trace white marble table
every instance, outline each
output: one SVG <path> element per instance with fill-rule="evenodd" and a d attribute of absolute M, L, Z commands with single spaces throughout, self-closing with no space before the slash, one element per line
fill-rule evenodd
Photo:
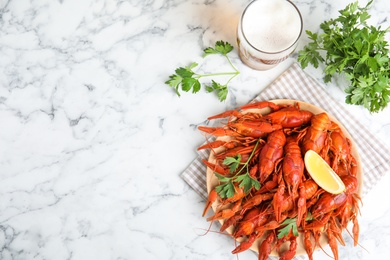
<path fill-rule="evenodd" d="M 241 11 L 249 1 L 231 0 L 114 1 L 108 0 L 66 0 L 52 1 L 2 0 L 0 7 L 0 141 L 0 259 L 94 259 L 237 259 L 230 252 L 235 244 L 226 236 L 215 233 L 200 236 L 209 225 L 200 215 L 205 202 L 178 176 L 196 156 L 196 149 L 205 139 L 195 128 L 210 115 L 244 104 L 250 100 L 296 60 L 296 54 L 271 71 L 260 72 L 249 69 L 240 62 L 236 52 L 232 53 L 233 61 L 242 73 L 231 83 L 230 93 L 226 102 L 220 103 L 215 96 L 204 92 L 183 94 L 180 98 L 164 83 L 176 67 L 188 65 L 192 61 L 201 61 L 202 50 L 220 39 L 235 44 L 235 27 Z M 387 259 L 390 236 L 390 205 L 384 201 L 390 196 L 390 173 L 365 197 L 361 221 L 361 247 L 352 248 L 351 243 L 340 249 L 340 259 Z M 350 1 L 295 0 L 304 17 L 305 29 L 316 31 L 323 20 L 333 17 Z M 350 111 L 357 114 L 362 123 L 389 145 L 390 135 L 390 108 L 373 115 L 359 107 L 347 106 Z M 376 0 L 372 9 L 372 24 L 389 25 L 390 8 L 386 0 Z M 330 85 L 326 90 L 342 104 L 345 96 L 341 88 Z M 251 251 L 239 254 L 239 259 L 258 259 Z M 321 81 L 322 72 L 308 67 L 307 72 Z M 315 252 L 315 259 L 330 259 L 322 251 Z M 302 47 L 308 40 L 304 35 L 298 48 Z"/>

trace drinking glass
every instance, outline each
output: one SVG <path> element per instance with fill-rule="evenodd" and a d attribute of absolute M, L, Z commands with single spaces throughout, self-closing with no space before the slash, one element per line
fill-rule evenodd
<path fill-rule="evenodd" d="M 264 70 L 271 69 L 284 60 L 288 58 L 290 54 L 294 51 L 297 45 L 303 29 L 303 23 L 301 14 L 297 7 L 289 0 L 254 0 L 246 7 L 242 14 L 238 24 L 237 35 L 237 39 L 239 55 L 242 61 L 251 68 L 258 70 Z"/>

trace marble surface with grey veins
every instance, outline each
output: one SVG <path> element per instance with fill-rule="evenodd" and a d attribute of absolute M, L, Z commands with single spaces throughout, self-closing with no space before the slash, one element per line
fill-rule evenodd
<path fill-rule="evenodd" d="M 219 102 L 215 95 L 201 91 L 197 94 L 183 93 L 180 98 L 164 83 L 177 67 L 196 61 L 209 70 L 216 70 L 225 65 L 217 59 L 201 59 L 202 50 L 220 40 L 228 41 L 236 47 L 235 32 L 239 16 L 249 1 L 231 0 L 116 0 L 0 0 L 0 255 L 0 259 L 112 260 L 127 259 L 238 259 L 231 253 L 234 243 L 229 237 L 213 232 L 201 236 L 210 225 L 200 216 L 205 202 L 180 178 L 180 174 L 196 156 L 196 149 L 205 139 L 195 128 L 209 116 L 247 103 L 294 62 L 297 57 L 296 53 L 272 70 L 259 72 L 242 65 L 235 49 L 231 54 L 232 61 L 242 73 L 231 82 L 226 102 Z M 347 245 L 339 248 L 340 259 L 387 259 L 390 236 L 390 205 L 384 201 L 390 196 L 389 174 L 365 197 L 360 222 L 360 246 L 352 247 L 350 235 L 344 234 Z M 318 31 L 321 22 L 337 15 L 350 1 L 312 0 L 294 0 L 303 15 L 305 30 Z M 390 135 L 390 107 L 377 114 L 370 114 L 361 107 L 346 106 L 367 127 L 389 145 Z M 387 0 L 377 0 L 373 2 L 371 24 L 389 26 L 390 7 Z M 341 79 L 326 86 L 327 92 L 342 104 L 345 98 L 345 82 Z M 305 71 L 323 83 L 321 69 L 309 68 Z M 248 251 L 239 255 L 239 260 L 258 259 L 254 253 Z M 316 251 L 315 260 L 330 259 L 323 251 Z M 301 49 L 309 40 L 304 33 L 297 50 Z"/>

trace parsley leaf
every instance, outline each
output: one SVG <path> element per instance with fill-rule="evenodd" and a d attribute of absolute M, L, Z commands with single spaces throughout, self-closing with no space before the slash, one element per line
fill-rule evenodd
<path fill-rule="evenodd" d="M 288 236 L 291 230 L 294 236 L 298 236 L 299 235 L 296 221 L 296 218 L 286 218 L 281 224 L 281 226 L 285 226 L 284 227 L 278 230 L 278 236 L 277 234 L 278 239 L 280 239 L 285 236 Z M 308 213 L 305 220 L 308 221 L 313 220 L 312 214 L 309 211 Z"/>
<path fill-rule="evenodd" d="M 259 181 L 255 179 L 250 176 L 249 172 L 246 172 L 245 174 L 237 176 L 235 182 L 239 182 L 240 183 L 239 186 L 241 189 L 243 186 L 244 190 L 244 193 L 248 193 L 253 188 L 257 189 L 256 190 L 260 189 L 261 184 L 260 183 Z"/>
<path fill-rule="evenodd" d="M 204 50 L 205 54 L 204 52 L 203 57 L 205 57 L 211 54 L 221 54 L 225 56 L 226 55 L 234 49 L 232 45 L 230 43 L 221 41 L 217 41 L 215 45 L 215 48 L 209 47 Z"/>
<path fill-rule="evenodd" d="M 390 60 L 389 56 L 388 43 L 385 38 L 386 33 L 390 31 L 390 27 L 383 29 L 381 27 L 370 26 L 366 23 L 370 17 L 368 11 L 373 1 L 374 0 L 370 0 L 365 7 L 359 7 L 357 1 L 346 6 L 345 9 L 339 11 L 340 15 L 334 19 L 330 19 L 320 24 L 320 28 L 323 32 L 314 33 L 307 30 L 306 33 L 310 41 L 302 50 L 298 52 L 298 61 L 303 69 L 310 64 L 317 68 L 321 62 L 325 65 L 324 72 L 324 81 L 329 83 L 335 74 L 342 74 L 349 80 L 350 86 L 345 89 L 346 95 L 345 103 L 350 104 L 361 105 L 371 112 L 378 112 L 384 109 L 390 103 Z"/>
<path fill-rule="evenodd" d="M 197 80 L 193 78 L 184 78 L 182 81 L 182 90 L 187 92 L 192 89 L 192 93 L 195 93 L 199 91 L 200 89 L 200 82 Z"/>
<path fill-rule="evenodd" d="M 237 169 L 240 163 L 241 159 L 241 155 L 239 153 L 237 156 L 233 157 L 226 157 L 223 162 L 223 164 L 229 166 L 230 170 L 230 173 L 234 173 Z"/>
<path fill-rule="evenodd" d="M 197 63 L 192 63 L 191 65 L 183 68 L 184 67 L 179 67 L 179 68 L 175 70 L 176 74 L 181 77 L 185 79 L 186 78 L 190 78 L 194 75 L 194 71 L 193 73 L 192 68 L 196 67 L 197 65 Z"/>
<path fill-rule="evenodd" d="M 217 193 L 218 193 L 221 198 L 229 198 L 234 196 L 235 190 L 234 184 L 230 181 L 219 185 L 215 188 Z"/>
<path fill-rule="evenodd" d="M 176 92 L 177 95 L 180 96 L 179 87 L 179 86 L 182 82 L 183 78 L 178 75 L 174 74 L 169 77 L 170 79 L 164 83 L 167 84 L 174 88 Z"/>
<path fill-rule="evenodd" d="M 281 226 L 285 226 L 284 227 L 278 230 L 278 236 L 277 234 L 278 239 L 280 239 L 285 236 L 288 236 L 291 230 L 294 236 L 298 236 L 299 235 L 297 226 L 296 222 L 296 218 L 287 218 L 282 222 Z"/>
<path fill-rule="evenodd" d="M 222 85 L 218 83 L 213 80 L 211 85 L 206 85 L 206 90 L 207 92 L 211 92 L 215 91 L 217 94 L 220 100 L 220 101 L 224 101 L 226 98 L 228 93 L 228 89 L 227 84 L 223 85 Z"/>
<path fill-rule="evenodd" d="M 230 59 L 227 55 L 229 53 L 233 50 L 233 46 L 230 43 L 222 41 L 217 41 L 214 48 L 210 47 L 204 50 L 203 58 L 211 54 L 216 54 L 221 55 L 226 58 L 226 59 L 233 70 L 232 72 L 222 72 L 216 73 L 202 74 L 196 73 L 193 69 L 197 67 L 198 65 L 195 61 L 188 66 L 184 67 L 180 67 L 175 70 L 175 74 L 170 75 L 168 80 L 164 83 L 175 89 L 176 94 L 180 97 L 180 86 L 182 91 L 188 92 L 192 89 L 192 93 L 197 93 L 201 88 L 201 82 L 198 80 L 205 77 L 226 76 L 231 76 L 225 84 L 220 84 L 213 80 L 211 85 L 206 85 L 205 87 L 207 92 L 215 92 L 221 102 L 227 99 L 228 91 L 228 85 L 232 79 L 240 73 L 232 63 Z"/>
<path fill-rule="evenodd" d="M 214 174 L 216 175 L 220 182 L 227 182 L 231 181 L 231 178 L 217 173 L 215 172 Z"/>

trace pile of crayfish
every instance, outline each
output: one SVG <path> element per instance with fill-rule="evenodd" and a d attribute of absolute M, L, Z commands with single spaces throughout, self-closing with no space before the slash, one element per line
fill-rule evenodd
<path fill-rule="evenodd" d="M 267 259 L 271 252 L 275 252 L 282 259 L 292 259 L 296 254 L 299 243 L 307 253 L 309 259 L 313 259 L 313 253 L 316 248 L 322 248 L 319 238 L 327 240 L 334 258 L 338 260 L 338 244 L 345 245 L 342 233 L 345 229 L 353 238 L 354 246 L 358 245 L 359 227 L 357 218 L 360 213 L 359 206 L 361 199 L 358 194 L 359 183 L 357 177 L 358 167 L 356 159 L 351 153 L 352 143 L 345 135 L 338 124 L 330 120 L 326 112 L 315 114 L 307 110 L 300 109 L 299 104 L 280 104 L 264 101 L 249 104 L 208 118 L 221 120 L 221 127 L 199 126 L 199 130 L 208 135 L 216 137 L 215 141 L 210 141 L 197 149 L 210 149 L 215 159 L 202 161 L 218 176 L 227 178 L 218 178 L 218 185 L 211 189 L 203 214 L 205 216 L 214 202 L 216 206 L 212 216 L 208 217 L 208 221 L 221 221 L 222 225 L 219 231 L 224 232 L 229 229 L 229 234 L 241 243 L 231 252 L 237 254 L 254 246 L 259 251 L 259 259 Z M 319 154 L 341 178 L 345 185 L 345 190 L 338 194 L 331 194 L 322 189 L 310 176 L 305 167 L 303 158 L 307 150 L 312 150 Z M 249 187 L 236 176 L 244 173 L 240 167 L 232 168 L 224 161 L 229 158 L 239 158 L 241 165 L 245 165 L 247 174 L 260 185 Z M 230 181 L 234 192 L 229 194 L 216 188 Z M 251 110 L 269 108 L 270 113 L 264 114 Z M 350 222 L 352 227 L 352 234 L 347 227 Z M 290 224 L 291 229 L 286 231 Z"/>

